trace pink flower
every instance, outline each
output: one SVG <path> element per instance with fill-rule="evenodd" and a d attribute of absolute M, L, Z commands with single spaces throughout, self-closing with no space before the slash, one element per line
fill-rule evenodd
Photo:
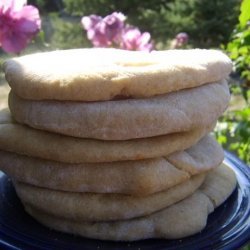
<path fill-rule="evenodd" d="M 81 21 L 82 24 L 84 28 L 87 32 L 87 36 L 89 40 L 90 40 L 94 39 L 95 33 L 95 26 L 103 19 L 99 16 L 95 15 L 91 15 L 89 16 L 84 16 Z"/>
<path fill-rule="evenodd" d="M 94 46 L 99 47 L 108 47 L 112 45 L 114 43 L 118 42 L 120 35 L 121 32 L 124 26 L 124 24 L 125 16 L 121 13 L 115 12 L 103 18 L 99 16 L 95 15 L 86 16 L 82 18 L 81 22 L 85 30 L 87 31 L 87 35 L 88 39 L 92 42 Z"/>
<path fill-rule="evenodd" d="M 23 0 L 1 0 L 0 3 L 0 45 L 5 52 L 12 53 L 18 53 L 25 48 L 32 39 L 39 31 L 41 27 L 41 20 L 39 14 L 38 9 L 30 5 L 26 5 L 27 1 Z"/>
<path fill-rule="evenodd" d="M 123 31 L 122 38 L 121 48 L 128 50 L 135 50 L 146 51 L 150 51 L 153 49 L 153 45 L 150 41 L 151 36 L 150 35 L 148 32 L 141 33 L 139 29 L 137 28 L 131 27 L 129 26 Z"/>
<path fill-rule="evenodd" d="M 103 18 L 99 16 L 95 15 L 86 16 L 82 18 L 81 22 L 84 28 L 87 32 L 87 37 L 92 43 L 95 47 L 110 47 L 112 46 L 128 50 L 140 50 L 151 51 L 154 45 L 150 41 L 150 34 L 147 32 L 141 33 L 139 29 L 128 25 L 125 26 L 125 21 L 126 17 L 121 13 L 115 12 Z"/>
<path fill-rule="evenodd" d="M 184 32 L 180 32 L 182 33 L 178 33 L 176 36 L 177 43 L 181 46 L 188 43 L 188 38 L 189 40 L 188 34 Z"/>
<path fill-rule="evenodd" d="M 188 43 L 189 37 L 187 33 L 183 32 L 179 33 L 178 33 L 175 38 L 172 42 L 170 47 L 174 49 L 180 48 L 184 46 Z"/>

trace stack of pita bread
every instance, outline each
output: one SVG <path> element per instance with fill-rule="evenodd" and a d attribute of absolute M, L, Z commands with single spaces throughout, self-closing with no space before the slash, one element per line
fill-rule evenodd
<path fill-rule="evenodd" d="M 114 49 L 77 49 L 34 54 L 8 60 L 4 65 L 5 76 L 11 88 L 9 96 L 9 110 L 1 110 L 0 121 L 0 169 L 7 173 L 12 179 L 17 192 L 27 212 L 44 225 L 54 229 L 92 238 L 112 240 L 134 240 L 150 238 L 162 238 L 171 239 L 184 237 L 199 232 L 205 227 L 208 215 L 228 198 L 236 186 L 235 174 L 223 164 L 223 150 L 209 134 L 213 129 L 218 118 L 227 108 L 230 96 L 226 80 L 231 70 L 231 63 L 228 57 L 219 51 L 211 50 L 181 50 L 155 51 L 150 53 L 125 51 Z"/>

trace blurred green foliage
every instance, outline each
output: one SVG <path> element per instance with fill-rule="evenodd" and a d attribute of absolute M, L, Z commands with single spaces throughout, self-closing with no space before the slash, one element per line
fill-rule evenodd
<path fill-rule="evenodd" d="M 187 32 L 191 39 L 191 44 L 195 47 L 209 48 L 210 47 L 219 47 L 220 44 L 227 42 L 232 30 L 237 22 L 237 19 L 239 11 L 239 0 L 153 0 L 142 1 L 138 0 L 129 0 L 131 1 L 122 0 L 118 1 L 114 0 L 94 0 L 90 1 L 80 0 L 64 0 L 65 11 L 71 15 L 80 16 L 95 14 L 103 16 L 107 15 L 115 11 L 119 11 L 125 14 L 128 18 L 128 22 L 133 25 L 137 26 L 143 31 L 149 31 L 156 43 L 162 44 L 166 47 L 170 39 L 174 38 L 177 33 L 182 32 Z"/>
<path fill-rule="evenodd" d="M 231 59 L 234 61 L 235 71 L 240 74 L 242 79 L 244 79 L 244 81 L 241 87 L 245 87 L 250 86 L 250 1 L 245 0 L 242 2 L 241 13 L 239 17 L 239 23 L 236 27 L 233 32 L 231 41 L 230 41 L 226 47 L 226 51 L 230 54 Z M 243 92 L 245 99 L 247 99 L 247 94 Z"/>
<path fill-rule="evenodd" d="M 45 34 L 45 40 L 50 49 L 66 49 L 75 48 L 90 47 L 91 45 L 89 41 L 87 39 L 81 26 L 80 21 L 76 18 L 72 17 L 68 17 L 63 19 L 55 15 L 49 15 L 51 16 L 44 17 L 44 25 L 47 27 L 43 28 L 46 30 Z"/>
<path fill-rule="evenodd" d="M 137 0 L 93 0 L 89 1 L 83 0 L 29 0 L 28 2 L 38 7 L 44 19 L 43 28 L 45 35 L 45 43 L 50 45 L 50 49 L 60 49 L 78 47 L 90 46 L 86 37 L 86 33 L 82 31 L 80 24 L 81 17 L 93 14 L 105 16 L 115 11 L 121 12 L 127 16 L 127 23 L 138 27 L 142 31 L 147 31 L 151 34 L 157 49 L 164 49 L 168 48 L 171 41 L 179 32 L 185 32 L 189 34 L 190 40 L 190 47 L 197 47 L 204 48 L 219 47 L 221 43 L 225 44 L 228 40 L 232 31 L 236 24 L 239 12 L 240 0 L 149 0 L 145 1 Z"/>
<path fill-rule="evenodd" d="M 215 134 L 218 140 L 224 147 L 224 148 L 234 152 L 245 162 L 250 165 L 250 109 L 249 105 L 240 110 L 230 111 L 225 114 L 220 120 L 217 126 Z"/>
<path fill-rule="evenodd" d="M 241 6 L 241 13 L 239 17 L 239 22 L 232 34 L 232 38 L 225 48 L 233 61 L 236 75 L 239 77 L 238 81 L 230 85 L 231 91 L 233 95 L 241 95 L 245 102 L 245 107 L 239 110 L 230 111 L 225 114 L 218 125 L 216 135 L 219 142 L 229 149 L 237 153 L 241 159 L 250 165 L 250 87 L 250 22 L 250 0 L 243 0 Z"/>

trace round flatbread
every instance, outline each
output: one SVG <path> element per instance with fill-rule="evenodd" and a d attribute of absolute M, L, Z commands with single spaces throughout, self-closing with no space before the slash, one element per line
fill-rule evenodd
<path fill-rule="evenodd" d="M 9 107 L 13 116 L 19 123 L 23 123 L 35 128 L 62 134 L 83 138 L 92 138 L 106 140 L 123 140 L 139 138 L 145 138 L 173 133 L 190 131 L 196 128 L 202 127 L 212 123 L 224 112 L 228 105 L 230 98 L 229 89 L 226 80 L 219 83 L 213 83 L 190 89 L 183 90 L 176 92 L 151 98 L 141 99 L 134 99 L 85 103 L 87 102 L 37 101 L 25 100 L 11 92 L 9 98 Z"/>
<path fill-rule="evenodd" d="M 80 49 L 57 51 L 28 55 L 8 60 L 4 64 L 4 70 L 6 78 L 11 87 L 16 94 L 26 99 L 41 100 L 63 100 L 90 101 L 111 100 L 118 96 L 133 97 L 147 97 L 171 92 L 186 88 L 190 88 L 211 82 L 219 81 L 226 78 L 232 70 L 232 64 L 229 58 L 220 51 L 199 49 L 187 50 L 178 50 L 154 51 L 150 53 L 139 51 L 127 51 L 115 49 L 100 49 Z"/>
<path fill-rule="evenodd" d="M 210 136 L 206 136 L 195 145 L 185 151 L 173 154 L 167 157 L 162 157 L 151 159 L 135 161 L 129 161 L 105 163 L 94 163 L 72 164 L 63 163 L 25 156 L 0 150 L 0 169 L 16 180 L 33 185 L 50 189 L 57 190 L 75 192 L 113 193 L 121 193 L 135 195 L 144 196 L 165 190 L 180 183 L 189 179 L 191 175 L 202 173 L 216 167 L 222 163 L 224 154 L 221 146 Z M 168 158 L 172 160 L 174 164 L 169 163 Z"/>
<path fill-rule="evenodd" d="M 197 175 L 165 191 L 156 193 L 148 196 L 140 197 L 128 195 L 116 194 L 110 194 L 78 193 L 57 191 L 33 186 L 19 182 L 14 183 L 18 195 L 23 202 L 32 206 L 46 213 L 63 218 L 75 221 L 106 221 L 123 220 L 148 215 L 167 207 L 185 198 L 193 193 L 202 183 L 206 175 L 202 174 L 201 175 Z"/>
<path fill-rule="evenodd" d="M 144 196 L 167 189 L 190 178 L 190 176 L 187 172 L 177 169 L 164 158 L 158 158 L 135 161 L 129 161 L 106 163 L 96 163 L 70 164 L 51 161 L 19 155 L 5 151 L 0 151 L 0 169 L 12 178 L 22 182 L 41 187 L 57 190 L 72 192 L 116 193 L 131 194 L 131 195 Z"/>
<path fill-rule="evenodd" d="M 198 143 L 184 151 L 176 152 L 172 154 L 167 156 L 166 159 L 177 168 L 190 174 L 191 175 L 199 174 L 201 172 L 210 170 L 216 166 L 220 165 L 222 162 L 224 157 L 224 153 L 222 148 L 212 136 L 204 136 Z"/>
<path fill-rule="evenodd" d="M 170 135 L 121 141 L 105 141 L 70 137 L 35 129 L 15 123 L 12 121 L 8 110 L 2 110 L 0 113 L 0 149 L 3 150 L 44 159 L 68 163 L 104 162 L 108 162 L 130 160 L 137 160 L 153 158 L 162 156 L 166 156 L 174 152 L 183 150 L 197 143 L 202 137 L 213 129 L 214 124 L 208 124 L 204 127 L 188 132 L 168 134 Z"/>
<path fill-rule="evenodd" d="M 74 221 L 60 218 L 43 212 L 25 203 L 24 204 L 26 211 L 43 224 L 51 228 L 61 231 L 86 237 L 105 240 L 130 241 L 153 238 L 178 239 L 195 234 L 205 228 L 207 220 L 207 216 L 218 206 L 224 202 L 230 195 L 233 191 L 236 185 L 236 178 L 234 172 L 226 166 L 221 166 L 210 173 L 204 184 L 194 194 L 183 200 L 158 212 L 154 213 L 150 215 L 128 220 L 109 222 L 95 222 Z M 214 202 L 215 195 L 217 202 Z"/>

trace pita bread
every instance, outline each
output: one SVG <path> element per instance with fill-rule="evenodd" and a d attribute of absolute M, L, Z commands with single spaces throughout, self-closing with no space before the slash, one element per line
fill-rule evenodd
<path fill-rule="evenodd" d="M 217 166 L 221 164 L 224 158 L 224 152 L 222 148 L 212 136 L 205 136 L 195 145 L 189 148 L 184 151 L 174 153 L 166 157 L 169 162 L 179 169 L 183 171 L 187 172 L 191 175 L 202 173 L 200 172 L 211 170 L 215 166 Z"/>
<path fill-rule="evenodd" d="M 143 196 L 165 190 L 190 178 L 189 174 L 176 168 L 163 158 L 157 158 L 145 160 L 116 162 L 108 163 L 97 163 L 69 164 L 43 160 L 38 158 L 33 158 L 2 151 L 0 151 L 0 169 L 12 178 L 22 182 L 41 187 L 57 190 L 75 192 L 113 193 L 120 193 Z"/>
<path fill-rule="evenodd" d="M 205 126 L 214 122 L 224 112 L 228 105 L 230 98 L 229 88 L 225 80 L 220 83 L 213 83 L 194 88 L 155 97 L 144 99 L 134 99 L 87 103 L 83 102 L 40 101 L 32 101 L 23 99 L 11 92 L 9 98 L 9 107 L 13 116 L 19 123 L 23 123 L 35 128 L 67 135 L 84 138 L 92 138 L 106 140 L 123 140 L 139 138 L 145 138 L 154 136 L 165 135 L 171 133 L 184 132 Z"/>
<path fill-rule="evenodd" d="M 201 185 L 204 180 L 204 174 L 193 176 L 192 178 L 165 191 L 156 193 L 148 196 L 140 197 L 128 195 L 116 194 L 79 193 L 57 191 L 33 186 L 19 182 L 14 183 L 18 195 L 23 202 L 32 206 L 46 213 L 63 218 L 75 221 L 106 221 L 123 220 L 148 215 L 167 207 L 185 198 L 193 193 Z"/>
<path fill-rule="evenodd" d="M 44 159 L 68 163 L 104 162 L 108 162 L 130 160 L 137 160 L 155 158 L 188 148 L 193 145 L 206 134 L 212 130 L 214 125 L 208 124 L 206 127 L 193 130 L 194 131 L 179 133 L 175 133 L 163 136 L 130 140 L 122 141 L 105 141 L 89 139 L 76 138 L 34 129 L 6 120 L 9 117 L 8 110 L 2 110 L 0 113 L 0 149 L 2 150 Z M 1 124 L 1 119 L 4 122 Z"/>
<path fill-rule="evenodd" d="M 215 171 L 216 175 L 212 175 L 208 174 L 206 178 L 206 180 L 200 188 L 201 192 L 203 192 L 210 200 L 213 203 L 214 207 L 218 207 L 220 205 L 226 200 L 228 196 L 226 195 L 230 190 L 230 192 L 233 190 L 237 183 L 236 178 L 234 172 L 230 169 L 232 171 L 223 171 L 223 167 L 225 168 L 227 166 L 223 164 L 224 166 L 219 169 L 219 171 Z"/>
<path fill-rule="evenodd" d="M 232 64 L 229 58 L 220 51 L 195 49 L 193 50 L 178 50 L 156 51 L 149 53 L 140 51 L 127 51 L 115 49 L 102 49 L 79 49 L 49 52 L 23 56 L 12 59 L 4 63 L 4 71 L 8 82 L 15 93 L 24 99 L 45 100 L 51 99 L 56 100 L 96 101 L 113 99 L 118 96 L 134 97 L 135 98 L 147 97 L 171 92 L 186 88 L 198 86 L 206 83 L 218 81 L 227 78 L 232 68 Z"/>
<path fill-rule="evenodd" d="M 205 228 L 207 220 L 207 216 L 220 204 L 228 198 L 233 191 L 236 185 L 236 178 L 234 172 L 226 166 L 221 166 L 209 174 L 210 178 L 207 178 L 201 188 L 192 195 L 185 199 L 177 203 L 151 215 L 128 220 L 109 222 L 93 222 L 75 221 L 64 219 L 44 213 L 36 208 L 24 203 L 26 211 L 41 223 L 51 228 L 61 231 L 86 237 L 105 240 L 126 241 L 130 241 L 153 238 L 178 239 L 195 234 Z M 217 194 L 218 200 L 215 206 L 212 201 L 214 197 L 213 196 L 207 197 L 207 189 L 212 186 L 220 192 Z M 216 176 L 220 176 L 215 183 L 209 183 Z M 225 182 L 228 183 L 228 189 L 222 188 Z"/>
<path fill-rule="evenodd" d="M 75 192 L 113 193 L 120 193 L 143 196 L 162 191 L 167 189 L 189 179 L 191 175 L 202 173 L 216 167 L 221 164 L 224 155 L 221 147 L 212 137 L 206 136 L 198 143 L 185 151 L 177 153 L 179 157 L 169 156 L 170 158 L 174 158 L 178 169 L 168 161 L 168 157 L 164 158 L 162 157 L 151 159 L 135 161 L 129 161 L 105 163 L 95 163 L 69 164 L 28 157 L 0 150 L 0 169 L 18 181 L 41 187 L 57 190 Z M 202 148 L 208 148 L 207 152 Z"/>

